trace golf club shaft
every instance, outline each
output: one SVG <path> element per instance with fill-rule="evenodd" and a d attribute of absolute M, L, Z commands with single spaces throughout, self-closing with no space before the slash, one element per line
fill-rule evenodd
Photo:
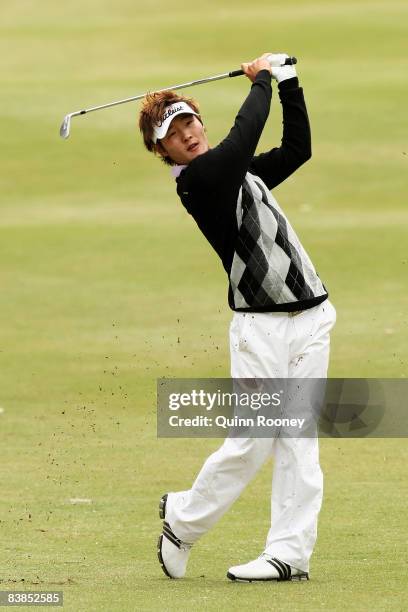
<path fill-rule="evenodd" d="M 243 75 L 245 73 L 241 70 L 235 70 L 235 71 L 224 73 L 217 75 L 180 84 L 164 88 L 156 91 L 161 92 L 169 90 L 175 90 L 198 85 L 214 81 Z M 79 111 L 73 114 L 83 114 L 126 103 L 133 101 L 136 101 L 145 97 L 146 93 L 117 101 Z M 287 58 L 285 64 L 295 64 L 297 60 L 294 58 Z"/>
<path fill-rule="evenodd" d="M 157 93 L 170 90 L 176 90 L 201 84 L 209 82 L 237 76 L 243 74 L 241 70 L 222 74 L 176 85 L 167 87 L 159 90 L 155 90 Z M 72 116 L 83 114 L 115 106 L 142 99 L 146 96 L 146 93 L 141 94 L 113 102 L 82 110 L 72 114 Z"/>

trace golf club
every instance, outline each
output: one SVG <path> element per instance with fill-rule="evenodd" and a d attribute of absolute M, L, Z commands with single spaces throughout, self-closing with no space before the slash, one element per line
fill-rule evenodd
<path fill-rule="evenodd" d="M 67 139 L 70 134 L 71 118 L 91 112 L 138 100 L 144 98 L 146 93 L 98 106 L 70 113 L 66 115 L 60 128 L 60 135 L 63 139 Z M 159 92 L 180 89 L 222 79 L 240 76 L 245 73 L 241 70 L 233 71 L 193 81 L 164 88 L 165 89 L 155 90 Z M 292 65 L 297 63 L 296 57 L 287 57 L 282 63 L 280 54 L 276 55 L 272 54 L 267 57 L 272 68 L 287 65 Z"/>

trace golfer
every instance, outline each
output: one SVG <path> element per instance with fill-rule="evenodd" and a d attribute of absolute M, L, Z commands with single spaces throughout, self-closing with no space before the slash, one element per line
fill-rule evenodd
<path fill-rule="evenodd" d="M 170 91 L 147 94 L 140 115 L 139 124 L 146 147 L 170 166 L 180 200 L 221 260 L 229 281 L 228 302 L 234 312 L 230 328 L 231 378 L 326 378 L 329 358 L 329 333 L 335 322 L 335 310 L 311 260 L 290 224 L 286 215 L 270 192 L 311 157 L 310 127 L 302 90 L 293 65 L 270 68 L 268 53 L 240 67 L 253 84 L 228 134 L 215 148 L 209 145 L 197 102 Z M 319 460 L 317 435 L 311 437 L 227 438 L 221 447 L 207 459 L 190 490 L 165 494 L 160 501 L 160 516 L 164 519 L 163 532 L 159 539 L 158 556 L 164 572 L 171 578 L 183 578 L 191 548 L 229 509 L 269 456 L 274 458 L 271 505 L 272 523 L 258 559 L 228 568 L 227 578 L 243 581 L 308 579 L 310 558 L 316 541 L 318 516 L 322 500 L 323 480 Z M 276 81 L 283 112 L 283 134 L 281 145 L 256 156 L 255 152 L 269 113 L 272 95 L 271 78 Z"/>

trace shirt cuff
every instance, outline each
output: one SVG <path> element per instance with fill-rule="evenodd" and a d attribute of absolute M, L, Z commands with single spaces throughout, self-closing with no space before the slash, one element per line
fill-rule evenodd
<path fill-rule="evenodd" d="M 299 88 L 299 81 L 297 77 L 293 77 L 289 79 L 286 79 L 280 83 L 279 83 L 278 87 L 280 92 Z"/>
<path fill-rule="evenodd" d="M 255 80 L 256 81 L 264 79 L 268 79 L 267 80 L 269 84 L 271 81 L 272 76 L 268 69 L 261 69 L 257 74 Z"/>

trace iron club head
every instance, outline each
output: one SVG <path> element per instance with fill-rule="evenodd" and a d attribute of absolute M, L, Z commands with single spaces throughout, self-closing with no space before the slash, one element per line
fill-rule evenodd
<path fill-rule="evenodd" d="M 72 114 L 69 114 L 65 116 L 60 128 L 60 136 L 65 139 L 69 138 L 70 132 L 70 127 Z"/>

